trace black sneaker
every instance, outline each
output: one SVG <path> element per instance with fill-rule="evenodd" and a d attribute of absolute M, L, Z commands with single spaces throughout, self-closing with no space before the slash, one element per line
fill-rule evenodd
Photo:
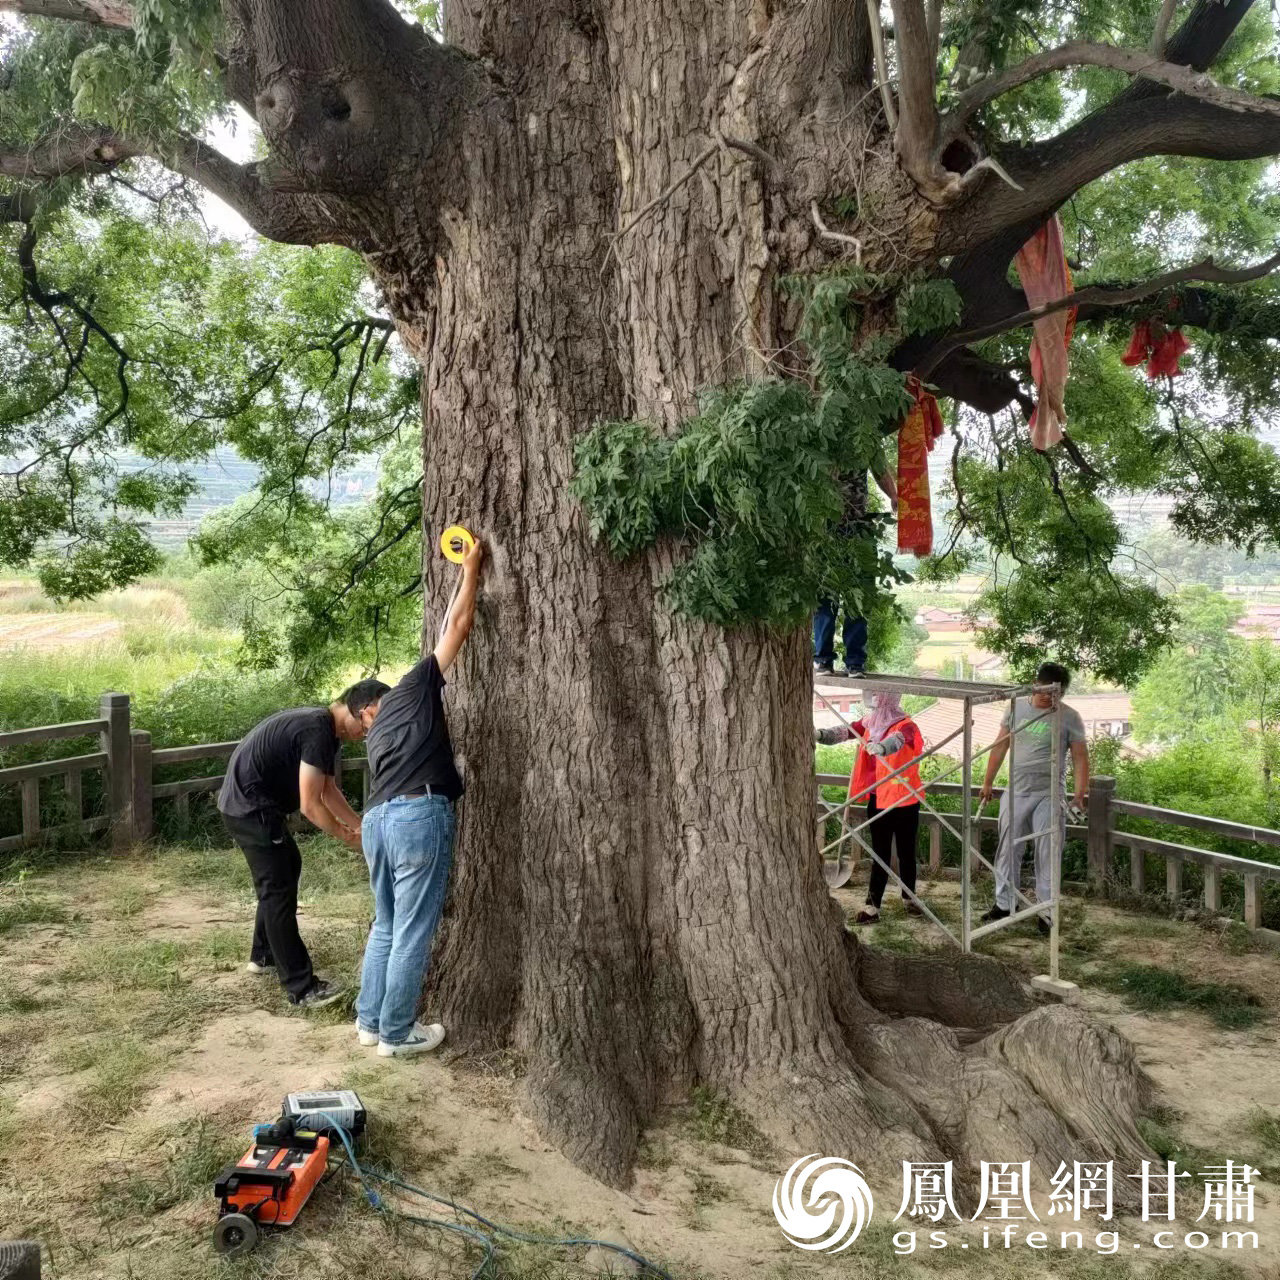
<path fill-rule="evenodd" d="M 345 990 L 326 980 L 317 979 L 305 994 L 292 1001 L 298 1007 L 308 1009 L 319 1009 L 330 1005 L 340 1000 L 345 994 Z"/>
<path fill-rule="evenodd" d="M 855 666 L 851 667 L 846 664 L 836 673 L 846 678 L 860 679 L 865 677 L 867 673 L 862 667 Z"/>
<path fill-rule="evenodd" d="M 1051 935 L 1052 930 L 1050 921 L 1038 916 L 1037 919 L 1037 926 L 1039 933 L 1047 937 Z"/>
<path fill-rule="evenodd" d="M 834 675 L 834 662 L 814 660 L 813 669 L 815 674 Z"/>
<path fill-rule="evenodd" d="M 1001 908 L 997 905 L 995 905 L 979 918 L 982 923 L 989 923 L 1006 918 L 1011 914 L 1010 911 Z"/>

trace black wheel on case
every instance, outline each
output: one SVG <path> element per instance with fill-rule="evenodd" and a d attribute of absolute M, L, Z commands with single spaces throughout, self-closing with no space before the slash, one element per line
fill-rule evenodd
<path fill-rule="evenodd" d="M 213 1241 L 215 1252 L 228 1257 L 233 1257 L 250 1251 L 256 1246 L 258 1235 L 256 1225 L 251 1217 L 239 1213 L 231 1213 L 220 1218 L 215 1226 Z"/>

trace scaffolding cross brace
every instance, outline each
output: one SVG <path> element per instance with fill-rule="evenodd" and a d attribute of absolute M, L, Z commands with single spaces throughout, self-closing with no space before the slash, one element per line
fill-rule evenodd
<path fill-rule="evenodd" d="M 819 830 L 833 817 L 841 818 L 841 835 L 821 848 L 822 857 L 853 840 L 954 944 L 967 953 L 978 939 L 1047 912 L 1049 916 L 1049 977 L 1058 980 L 1062 857 L 1064 836 L 1063 745 L 1061 690 L 1058 685 L 994 685 L 978 682 L 895 676 L 827 677 L 822 682 L 858 692 L 892 689 L 901 693 L 960 700 L 964 709 L 961 727 L 927 748 L 917 758 L 876 782 L 896 780 L 912 766 L 929 757 L 942 758 L 941 749 L 962 738 L 961 761 L 923 783 L 920 793 L 907 783 L 907 789 L 945 830 L 959 839 L 961 851 L 961 917 L 959 938 L 877 853 L 864 835 L 873 817 L 851 826 L 848 815 L 864 796 L 851 790 L 842 804 L 828 804 L 819 796 Z M 982 853 L 975 832 L 972 775 L 974 762 L 989 753 L 995 743 L 974 752 L 973 707 L 999 701 L 1008 702 L 1008 769 L 1010 781 L 1002 808 L 999 840 L 1009 840 L 1012 848 L 1031 843 L 1048 836 L 1052 898 L 1037 902 L 1022 891 L 1016 875 L 1012 887 L 1020 907 L 1003 918 L 974 927 L 972 893 L 975 862 L 995 874 L 995 867 Z M 1013 783 L 1018 737 L 1045 719 L 1051 721 L 1050 826 L 1017 836 L 1018 793 Z M 961 774 L 961 814 L 942 813 L 929 802 L 927 791 L 957 772 Z M 1049 694 L 1053 705 L 1019 724 L 1016 712 L 1018 698 Z M 852 726 L 815 684 L 815 694 L 853 735 Z M 1014 865 L 1020 870 L 1024 854 L 1014 854 Z M 958 832 L 951 819 L 960 818 Z"/>

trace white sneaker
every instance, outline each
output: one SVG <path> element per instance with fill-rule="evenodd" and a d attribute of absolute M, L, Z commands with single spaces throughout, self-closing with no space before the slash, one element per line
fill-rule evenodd
<path fill-rule="evenodd" d="M 379 1040 L 377 1051 L 378 1056 L 386 1057 L 407 1056 L 429 1052 L 439 1047 L 445 1037 L 445 1030 L 441 1024 L 431 1024 L 427 1026 L 415 1023 L 408 1037 L 402 1042 L 394 1044 Z"/>
<path fill-rule="evenodd" d="M 360 1046 L 365 1047 L 375 1047 L 379 1042 L 379 1036 L 377 1032 L 369 1031 L 362 1028 L 357 1025 L 357 1039 Z"/>
<path fill-rule="evenodd" d="M 255 976 L 274 975 L 276 971 L 275 965 L 271 963 L 263 964 L 250 960 L 246 965 L 246 972 Z"/>

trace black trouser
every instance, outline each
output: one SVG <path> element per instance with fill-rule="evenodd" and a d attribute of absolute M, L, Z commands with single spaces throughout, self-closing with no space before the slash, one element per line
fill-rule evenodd
<path fill-rule="evenodd" d="M 867 815 L 870 822 L 871 844 L 876 855 L 886 866 L 890 865 L 891 856 L 895 843 L 898 859 L 898 874 L 907 888 L 914 892 L 916 885 L 916 848 L 919 825 L 920 803 L 903 804 L 880 810 L 873 795 L 868 802 Z M 873 860 L 867 903 L 879 908 L 888 880 L 887 872 Z"/>
<path fill-rule="evenodd" d="M 297 926 L 297 903 L 302 857 L 282 815 L 261 812 L 247 817 L 222 816 L 229 833 L 244 853 L 250 869 L 258 899 L 257 912 L 250 959 L 259 964 L 274 964 L 282 986 L 292 999 L 296 1000 L 307 992 L 315 982 L 310 957 Z"/>

